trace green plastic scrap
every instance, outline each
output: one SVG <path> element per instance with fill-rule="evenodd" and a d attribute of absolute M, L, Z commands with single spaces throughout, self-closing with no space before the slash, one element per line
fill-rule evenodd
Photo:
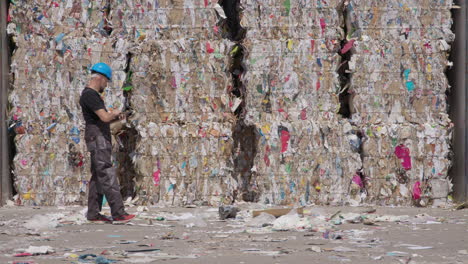
<path fill-rule="evenodd" d="M 356 31 L 356 28 L 352 26 L 350 31 L 349 32 L 346 37 L 347 40 L 351 39 L 353 35 Z"/>
<path fill-rule="evenodd" d="M 128 92 L 132 90 L 133 86 L 131 85 L 127 85 L 129 86 L 125 86 L 121 89 L 124 89 L 122 90 Z"/>
<path fill-rule="evenodd" d="M 132 80 L 132 76 L 133 72 L 131 70 L 128 74 L 127 78 L 126 79 L 122 88 L 123 91 L 128 92 L 132 90 L 133 89 Z"/>
<path fill-rule="evenodd" d="M 291 7 L 291 1 L 289 0 L 285 0 L 284 5 L 285 8 L 288 16 L 289 16 Z"/>
<path fill-rule="evenodd" d="M 237 55 L 237 54 L 240 50 L 239 46 L 235 45 L 237 46 L 233 46 L 235 47 L 231 50 L 230 55 L 233 56 Z"/>
<path fill-rule="evenodd" d="M 262 94 L 263 93 L 263 89 L 261 84 L 256 86 L 257 90 L 258 93 Z"/>

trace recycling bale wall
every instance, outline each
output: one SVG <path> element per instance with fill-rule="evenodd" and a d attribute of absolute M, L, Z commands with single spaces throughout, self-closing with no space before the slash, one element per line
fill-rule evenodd
<path fill-rule="evenodd" d="M 449 64 L 448 53 L 455 35 L 450 31 L 452 0 L 357 0 L 347 1 L 245 0 L 73 1 L 19 1 L 10 3 L 8 32 L 16 44 L 11 67 L 14 88 L 10 94 L 10 130 L 15 133 L 14 182 L 19 195 L 17 203 L 47 205 L 85 203 L 90 163 L 84 140 L 84 124 L 78 99 L 88 79 L 90 66 L 99 61 L 108 63 L 114 71 L 114 77 L 104 95 L 106 107 L 132 111 L 121 133 L 113 136 L 113 163 L 117 168 L 124 198 L 132 197 L 137 203 L 169 205 L 233 203 L 240 200 L 276 204 L 328 204 L 437 205 L 446 203 L 452 187 L 448 174 L 451 164 L 451 138 L 453 125 L 447 115 L 448 107 L 446 96 L 449 87 L 445 71 Z"/>

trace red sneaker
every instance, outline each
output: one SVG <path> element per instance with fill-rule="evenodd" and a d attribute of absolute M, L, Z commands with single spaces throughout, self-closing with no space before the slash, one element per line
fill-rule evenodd
<path fill-rule="evenodd" d="M 115 221 L 120 222 L 127 222 L 134 218 L 135 216 L 136 215 L 126 213 L 122 215 L 113 219 L 114 223 Z"/>
<path fill-rule="evenodd" d="M 106 216 L 101 214 L 97 214 L 99 215 L 95 218 L 93 219 L 88 219 L 88 221 L 98 223 L 112 223 L 112 220 Z"/>

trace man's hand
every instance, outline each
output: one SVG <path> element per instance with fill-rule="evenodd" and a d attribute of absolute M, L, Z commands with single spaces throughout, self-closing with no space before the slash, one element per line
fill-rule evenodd
<path fill-rule="evenodd" d="M 117 109 L 115 110 L 110 109 L 107 113 L 104 109 L 100 109 L 96 111 L 95 112 L 103 122 L 108 123 L 109 123 L 117 119 L 121 113 L 121 111 Z"/>
<path fill-rule="evenodd" d="M 121 120 L 125 120 L 127 116 L 127 113 L 126 112 L 122 112 L 119 110 L 115 110 L 111 112 L 113 112 L 113 114 L 117 115 L 116 118 L 116 119 Z"/>
<path fill-rule="evenodd" d="M 116 109 L 115 110 L 111 109 L 110 112 L 113 116 L 114 114 L 114 119 L 120 118 L 121 112 L 120 110 Z"/>

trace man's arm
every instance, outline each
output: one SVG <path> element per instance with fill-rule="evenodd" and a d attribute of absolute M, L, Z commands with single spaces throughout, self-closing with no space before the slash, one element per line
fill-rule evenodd
<path fill-rule="evenodd" d="M 121 112 L 120 110 L 115 110 L 107 112 L 103 109 L 100 109 L 95 111 L 96 115 L 98 115 L 98 116 L 102 122 L 108 123 L 113 121 L 117 119 L 119 116 Z"/>

